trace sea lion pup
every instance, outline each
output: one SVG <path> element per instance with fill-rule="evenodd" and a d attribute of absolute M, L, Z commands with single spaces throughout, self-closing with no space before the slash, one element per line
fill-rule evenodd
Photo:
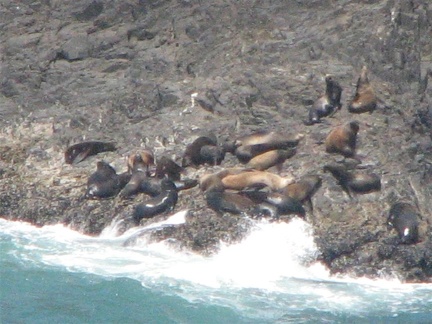
<path fill-rule="evenodd" d="M 162 191 L 159 195 L 148 200 L 143 203 L 136 206 L 133 212 L 132 218 L 137 226 L 143 218 L 151 218 L 155 216 L 168 211 L 172 211 L 174 209 L 178 199 L 178 195 L 177 190 L 175 184 L 171 180 L 167 179 L 163 179 L 161 182 Z"/>
<path fill-rule="evenodd" d="M 261 154 L 272 150 L 293 148 L 297 146 L 299 142 L 304 136 L 303 134 L 291 135 L 286 135 L 274 132 L 270 132 L 262 131 L 263 132 L 258 132 L 245 136 L 241 137 L 234 141 L 227 141 L 223 146 L 226 152 L 230 152 L 236 156 L 240 162 L 246 164 L 254 157 Z"/>
<path fill-rule="evenodd" d="M 154 156 L 153 152 L 147 149 L 146 149 L 144 150 L 143 150 L 138 153 L 136 153 L 129 155 L 127 162 L 128 170 L 129 173 L 132 173 L 136 171 L 142 171 L 146 173 L 148 175 L 150 175 L 149 171 L 149 167 L 153 165 L 154 165 Z"/>
<path fill-rule="evenodd" d="M 320 123 L 323 117 L 331 116 L 338 110 L 342 107 L 341 101 L 342 89 L 338 82 L 334 80 L 332 76 L 328 75 L 325 78 L 326 85 L 326 89 L 325 94 L 315 101 L 313 105 L 309 110 L 308 120 L 303 122 L 306 125 L 312 125 L 316 123 Z"/>
<path fill-rule="evenodd" d="M 183 156 L 182 163 L 182 167 L 197 166 L 206 163 L 220 163 L 223 159 L 223 157 L 218 155 L 219 151 L 210 147 L 217 147 L 217 139 L 214 134 L 210 134 L 205 136 L 200 136 L 187 146 Z"/>
<path fill-rule="evenodd" d="M 281 190 L 282 193 L 301 202 L 306 204 L 310 211 L 313 211 L 313 207 L 311 198 L 318 190 L 321 186 L 322 180 L 319 176 L 315 175 L 303 176 L 299 181 L 293 183 L 288 185 L 288 186 Z"/>
<path fill-rule="evenodd" d="M 88 142 L 83 142 L 75 144 L 67 148 L 64 155 L 65 157 L 65 162 L 68 164 L 76 164 L 82 161 L 91 155 L 95 155 L 102 152 L 111 151 L 115 151 L 116 149 L 114 143 L 98 141 L 86 141 Z"/>
<path fill-rule="evenodd" d="M 285 160 L 294 156 L 296 152 L 296 148 L 291 148 L 284 150 L 281 149 L 277 150 L 273 150 L 263 153 L 252 158 L 246 165 L 246 167 L 262 171 L 266 170 L 276 165 L 279 171 L 280 171 Z"/>
<path fill-rule="evenodd" d="M 348 106 L 348 111 L 352 113 L 358 113 L 371 112 L 375 110 L 377 106 L 378 99 L 373 88 L 370 83 L 367 75 L 368 71 L 366 66 L 363 66 L 361 72 L 360 76 L 357 81 L 356 90 L 354 97 L 351 101 Z"/>
<path fill-rule="evenodd" d="M 396 202 L 398 203 L 393 204 L 389 212 L 389 215 L 387 221 L 390 226 L 396 229 L 402 244 L 416 244 L 419 240 L 419 222 L 420 216 L 416 208 L 410 204 L 401 202 Z"/>
<path fill-rule="evenodd" d="M 99 161 L 97 164 L 97 170 L 92 174 L 90 176 L 87 183 L 87 188 L 86 192 L 85 197 L 90 199 L 105 198 L 112 197 L 118 194 L 130 179 L 130 175 L 126 173 L 125 174 L 117 175 L 115 169 L 107 163 L 103 161 Z"/>
<path fill-rule="evenodd" d="M 351 192 L 360 193 L 368 193 L 381 190 L 381 180 L 379 176 L 373 173 L 367 173 L 367 174 L 355 172 L 351 172 L 347 170 L 345 166 L 335 163 L 331 163 L 324 166 L 323 170 L 331 172 L 346 193 L 351 197 Z"/>
<path fill-rule="evenodd" d="M 325 147 L 327 153 L 335 153 L 343 155 L 345 157 L 353 157 L 355 154 L 357 134 L 359 130 L 359 125 L 358 121 L 352 121 L 343 125 L 335 127 L 328 135 L 325 141 Z"/>
<path fill-rule="evenodd" d="M 163 156 L 157 160 L 155 176 L 158 178 L 162 178 L 166 176 L 170 179 L 174 181 L 180 180 L 181 176 L 181 172 L 183 171 L 183 168 L 171 159 L 165 156 Z"/>

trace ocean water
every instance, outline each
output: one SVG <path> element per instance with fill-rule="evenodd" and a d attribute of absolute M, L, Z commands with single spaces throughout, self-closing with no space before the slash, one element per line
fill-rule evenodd
<path fill-rule="evenodd" d="M 180 252 L 163 243 L 153 243 L 137 240 L 134 245 L 124 246 L 124 242 L 136 234 L 137 229 L 133 229 L 118 237 L 115 224 L 108 228 L 98 237 L 87 237 L 60 225 L 38 228 L 28 224 L 0 219 L 0 323 L 296 323 L 432 323 L 432 284 L 403 284 L 395 278 L 370 279 L 331 276 L 325 266 L 315 261 L 318 252 L 313 240 L 310 226 L 301 219 L 294 219 L 288 224 L 260 222 L 248 237 L 239 244 L 223 246 L 218 254 L 212 257 L 204 257 L 190 253 Z M 152 225 L 159 226 L 183 222 L 186 211 L 175 214 L 163 223 Z"/>

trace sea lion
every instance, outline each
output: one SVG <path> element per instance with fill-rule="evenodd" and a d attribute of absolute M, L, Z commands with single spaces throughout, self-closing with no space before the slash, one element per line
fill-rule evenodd
<path fill-rule="evenodd" d="M 393 204 L 389 212 L 389 215 L 387 221 L 390 226 L 396 229 L 402 244 L 416 244 L 419 240 L 419 220 L 420 216 L 416 208 L 408 203 L 398 202 Z"/>
<path fill-rule="evenodd" d="M 208 164 L 213 166 L 216 165 L 220 165 L 224 159 L 225 157 L 225 151 L 223 147 L 212 145 L 204 145 L 200 150 L 201 164 Z"/>
<path fill-rule="evenodd" d="M 299 142 L 304 136 L 303 134 L 291 135 L 287 135 L 274 132 L 268 132 L 264 131 L 262 132 L 258 132 L 245 136 L 239 138 L 233 141 L 228 141 L 224 143 L 224 147 L 225 151 L 234 154 L 240 162 L 246 164 L 254 157 L 261 154 L 272 150 L 293 148 L 297 146 Z"/>
<path fill-rule="evenodd" d="M 352 121 L 343 125 L 335 127 L 328 135 L 325 141 L 325 147 L 327 153 L 335 153 L 343 155 L 345 157 L 352 157 L 355 155 L 356 143 L 357 134 L 359 130 L 359 125 L 358 121 Z"/>
<path fill-rule="evenodd" d="M 252 170 L 248 170 L 237 174 L 233 174 L 225 176 L 221 180 L 223 185 L 225 189 L 242 190 L 249 188 L 261 188 L 266 186 L 273 190 L 277 190 L 282 188 L 293 182 L 293 178 L 290 176 L 284 177 L 265 171 Z"/>
<path fill-rule="evenodd" d="M 147 176 L 144 172 L 140 171 L 135 171 L 132 175 L 130 180 L 120 193 L 121 198 L 128 198 L 139 193 L 143 193 L 153 197 L 160 195 L 164 191 L 161 179 L 155 177 L 151 177 Z M 195 187 L 198 183 L 198 181 L 193 179 L 184 179 L 182 180 L 172 180 L 175 186 L 177 191 L 186 190 Z"/>
<path fill-rule="evenodd" d="M 226 212 L 233 214 L 239 214 L 251 212 L 255 206 L 254 202 L 246 197 L 234 192 L 225 192 L 223 186 L 214 186 L 204 194 L 206 202 L 208 207 L 214 211 L 219 214 Z"/>
<path fill-rule="evenodd" d="M 130 175 L 126 173 L 118 175 L 113 167 L 112 167 L 107 163 L 103 161 L 99 161 L 97 164 L 97 170 L 92 174 L 90 176 L 87 183 L 87 188 L 86 192 L 85 197 L 91 199 L 104 198 L 108 198 L 117 195 L 130 179 Z"/>
<path fill-rule="evenodd" d="M 351 197 L 351 192 L 359 193 L 363 193 L 363 194 L 381 190 L 381 180 L 379 176 L 373 173 L 365 173 L 351 172 L 347 170 L 345 166 L 336 163 L 332 163 L 324 166 L 324 171 L 328 171 L 331 172 L 346 193 Z"/>
<path fill-rule="evenodd" d="M 65 157 L 65 162 L 68 164 L 76 164 L 82 161 L 91 155 L 95 155 L 102 152 L 111 151 L 115 151 L 116 149 L 114 143 L 98 141 L 86 141 L 88 142 L 83 142 L 75 144 L 67 148 L 64 155 Z"/>
<path fill-rule="evenodd" d="M 266 214 L 268 214 L 273 218 L 278 218 L 281 216 L 294 214 L 300 217 L 305 217 L 305 211 L 300 201 L 294 198 L 290 197 L 283 193 L 275 192 L 253 191 L 243 191 L 242 194 L 245 195 L 257 204 L 257 209 Z"/>
<path fill-rule="evenodd" d="M 180 180 L 181 176 L 181 172 L 183 171 L 183 168 L 171 159 L 165 156 L 163 156 L 157 160 L 156 167 L 156 172 L 155 176 L 159 178 L 163 178 L 165 176 L 174 181 Z"/>
<path fill-rule="evenodd" d="M 315 101 L 313 105 L 309 110 L 308 120 L 303 122 L 306 125 L 312 125 L 316 123 L 320 123 L 323 117 L 331 116 L 338 110 L 342 107 L 341 101 L 342 89 L 338 82 L 334 80 L 332 76 L 328 75 L 325 78 L 326 85 L 326 89 L 325 94 Z"/>
<path fill-rule="evenodd" d="M 129 155 L 127 162 L 128 170 L 129 173 L 132 173 L 136 171 L 142 171 L 146 172 L 147 175 L 149 175 L 149 167 L 154 164 L 154 156 L 153 152 L 147 149 L 146 149 L 144 150 L 143 150 L 138 153 L 136 153 Z"/>
<path fill-rule="evenodd" d="M 295 155 L 297 149 L 293 148 L 282 150 L 283 149 L 276 150 L 272 150 L 261 154 L 254 157 L 247 163 L 246 167 L 258 170 L 263 171 L 271 167 L 276 166 L 278 167 L 278 170 L 280 170 L 282 165 L 285 161 L 287 159 Z"/>
<path fill-rule="evenodd" d="M 217 140 L 213 133 L 207 136 L 201 136 L 196 139 L 190 144 L 187 146 L 183 155 L 182 163 L 182 167 L 197 166 L 208 162 L 208 156 L 202 156 L 201 153 L 202 148 L 206 146 L 217 146 Z M 205 150 L 202 152 L 209 152 L 209 150 Z"/>
<path fill-rule="evenodd" d="M 243 168 L 227 168 L 218 172 L 209 174 L 205 174 L 200 177 L 199 182 L 199 186 L 202 191 L 205 192 L 215 187 L 222 186 L 224 189 L 222 182 L 222 178 L 229 175 L 238 174 L 247 171 L 247 169 Z"/>
<path fill-rule="evenodd" d="M 308 208 L 313 212 L 313 207 L 311 199 L 312 197 L 321 186 L 323 180 L 319 176 L 315 175 L 308 176 L 304 176 L 298 181 L 294 183 L 290 184 L 282 190 L 282 193 L 303 203 L 306 203 Z"/>
<path fill-rule="evenodd" d="M 368 71 L 367 67 L 363 65 L 360 76 L 357 81 L 356 90 L 354 97 L 351 101 L 348 106 L 348 111 L 352 113 L 357 113 L 372 112 L 376 109 L 377 105 L 378 99 L 373 88 L 370 83 L 367 75 Z"/>
<path fill-rule="evenodd" d="M 150 199 L 143 203 L 136 206 L 133 212 L 133 216 L 132 217 L 136 225 L 139 225 L 140 221 L 144 218 L 151 218 L 155 216 L 168 211 L 172 211 L 174 209 L 178 199 L 178 193 L 175 184 L 171 180 L 167 179 L 163 179 L 161 182 L 162 192 L 157 196 Z"/>

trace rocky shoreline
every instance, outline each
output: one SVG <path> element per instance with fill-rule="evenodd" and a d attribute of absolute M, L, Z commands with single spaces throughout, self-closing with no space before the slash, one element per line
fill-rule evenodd
<path fill-rule="evenodd" d="M 216 1 L 206 4 L 196 1 L 113 1 L 108 5 L 98 1 L 83 0 L 69 4 L 53 1 L 32 1 L 14 5 L 4 1 L 0 9 L 2 15 L 0 119 L 0 216 L 9 219 L 27 221 L 37 225 L 63 223 L 83 233 L 97 235 L 115 219 L 126 217 L 144 197 L 138 196 L 129 202 L 119 199 L 83 200 L 88 177 L 101 159 L 108 162 L 119 172 L 125 171 L 127 155 L 146 146 L 158 157 L 166 155 L 179 162 L 186 146 L 203 133 L 213 131 L 218 137 L 235 138 L 259 130 L 277 131 L 304 135 L 295 155 L 285 162 L 281 175 L 291 175 L 297 180 L 308 173 L 322 176 L 322 186 L 313 197 L 314 213 L 308 220 L 312 225 L 321 260 L 335 273 L 373 277 L 396 274 L 407 282 L 430 282 L 432 277 L 432 103 L 432 88 L 428 79 L 432 65 L 432 5 L 425 1 L 340 1 L 335 7 L 321 1 L 287 3 L 283 1 L 238 2 Z M 228 214 L 218 215 L 208 208 L 199 187 L 180 192 L 176 211 L 189 209 L 185 224 L 158 229 L 149 233 L 152 240 L 169 240 L 175 247 L 208 255 L 216 252 L 221 241 L 229 243 L 240 241 L 253 225 L 253 220 Z M 359 122 L 358 149 L 362 169 L 372 171 L 381 177 L 382 188 L 379 192 L 357 195 L 350 199 L 331 175 L 322 171 L 325 164 L 342 159 L 325 152 L 323 142 L 331 128 L 355 119 Z M 395 201 L 407 201 L 416 206 L 422 216 L 420 242 L 416 244 L 398 244 L 396 231 L 387 229 L 386 221 L 390 207 Z M 310 106 L 325 91 L 324 77 L 332 74 L 342 87 L 342 110 L 321 123 L 309 126 L 303 124 Z M 363 65 L 368 66 L 370 79 L 382 103 L 374 113 L 354 115 L 347 111 L 347 103 L 354 95 L 357 78 Z M 117 151 L 97 154 L 75 165 L 65 164 L 64 153 L 68 146 L 86 140 L 102 140 L 116 143 Z M 228 153 L 221 166 L 187 167 L 184 176 L 196 180 L 203 174 L 238 165 L 236 158 Z M 168 216 L 162 215 L 148 221 L 156 221 Z"/>

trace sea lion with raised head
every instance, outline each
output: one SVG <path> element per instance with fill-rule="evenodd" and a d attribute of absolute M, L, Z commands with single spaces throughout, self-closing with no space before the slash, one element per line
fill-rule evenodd
<path fill-rule="evenodd" d="M 348 111 L 352 113 L 357 113 L 372 112 L 377 108 L 378 99 L 372 86 L 369 81 L 367 73 L 369 72 L 366 66 L 363 66 L 359 77 L 357 83 L 356 87 L 356 91 L 354 97 L 351 101 L 348 106 Z"/>
<path fill-rule="evenodd" d="M 98 141 L 86 141 L 88 142 L 83 142 L 75 144 L 67 148 L 64 155 L 65 157 L 65 162 L 68 164 L 75 164 L 80 162 L 90 156 L 95 155 L 102 152 L 111 151 L 115 151 L 116 149 L 114 143 Z"/>
<path fill-rule="evenodd" d="M 342 89 L 338 82 L 331 76 L 327 75 L 325 78 L 326 85 L 326 89 L 325 94 L 315 101 L 313 105 L 309 110 L 308 120 L 303 122 L 306 125 L 311 125 L 321 122 L 321 118 L 331 116 L 342 107 L 341 101 Z"/>
<path fill-rule="evenodd" d="M 153 152 L 147 149 L 146 149 L 133 154 L 129 155 L 127 162 L 128 170 L 129 173 L 132 173 L 136 171 L 142 171 L 149 175 L 149 167 L 153 165 L 154 165 L 154 156 Z"/>
<path fill-rule="evenodd" d="M 327 153 L 334 153 L 343 155 L 345 157 L 353 157 L 355 154 L 356 146 L 357 134 L 359 130 L 359 123 L 356 121 L 352 121 L 343 125 L 335 127 L 331 131 L 328 135 L 325 141 L 325 148 Z"/>

